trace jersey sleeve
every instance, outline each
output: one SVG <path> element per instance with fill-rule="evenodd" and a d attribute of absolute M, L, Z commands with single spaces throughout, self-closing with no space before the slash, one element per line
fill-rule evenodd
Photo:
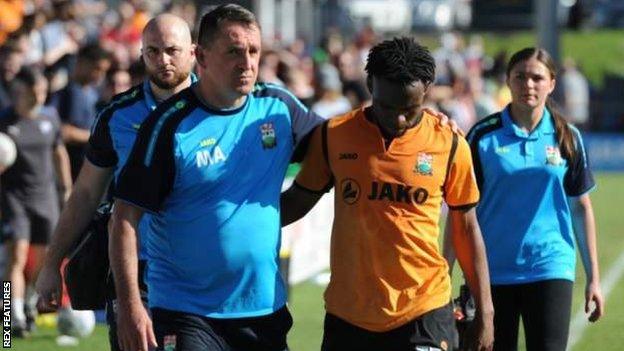
<path fill-rule="evenodd" d="M 117 164 L 118 160 L 117 154 L 114 148 L 109 124 L 113 113 L 108 110 L 104 110 L 97 118 L 91 133 L 87 146 L 85 156 L 90 162 L 96 166 L 104 168 L 113 167 Z"/>
<path fill-rule="evenodd" d="M 317 114 L 311 110 L 307 109 L 304 105 L 299 102 L 299 105 L 295 108 L 291 109 L 292 119 L 292 127 L 296 145 L 298 145 L 306 138 L 304 137 L 325 120 Z"/>
<path fill-rule="evenodd" d="M 589 163 L 582 138 L 580 132 L 575 128 L 571 126 L 575 140 L 576 151 L 574 159 L 570 163 L 564 178 L 564 188 L 567 195 L 573 197 L 582 195 L 595 187 L 595 181 L 593 175 L 589 167 Z"/>
<path fill-rule="evenodd" d="M 303 161 L 301 169 L 295 180 L 296 185 L 309 191 L 317 193 L 324 193 L 328 191 L 333 187 L 334 183 L 333 175 L 329 165 L 327 147 L 327 121 L 314 130 L 311 135 L 310 140 L 309 147 Z"/>
<path fill-rule="evenodd" d="M 465 139 L 454 134 L 456 141 L 456 148 L 455 153 L 451 152 L 447 173 L 446 180 L 444 184 L 444 198 L 450 209 L 467 209 L 475 206 L 479 200 L 479 192 L 474 171 L 470 148 Z"/>
<path fill-rule="evenodd" d="M 176 171 L 175 162 L 174 141 L 175 131 L 180 121 L 188 109 L 176 110 L 176 105 L 164 103 L 147 117 L 141 126 L 129 157 L 118 177 L 114 197 L 154 213 L 160 211 L 165 200 L 172 190 Z M 189 105 L 185 101 L 183 105 Z"/>

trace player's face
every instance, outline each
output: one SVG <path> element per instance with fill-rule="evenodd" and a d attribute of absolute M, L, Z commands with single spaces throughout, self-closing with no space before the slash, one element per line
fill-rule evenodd
<path fill-rule="evenodd" d="M 173 89 L 185 81 L 191 73 L 195 60 L 194 46 L 191 41 L 186 28 L 173 25 L 172 27 L 164 28 L 160 28 L 144 33 L 142 53 L 147 75 L 152 82 L 161 89 Z"/>
<path fill-rule="evenodd" d="M 209 46 L 197 49 L 200 56 L 199 61 L 201 68 L 201 79 L 206 80 L 217 87 L 222 98 L 229 99 L 235 99 L 251 92 L 256 82 L 261 49 L 261 38 L 259 28 L 255 25 L 247 25 L 240 23 L 227 21 L 221 24 L 220 32 Z"/>
<path fill-rule="evenodd" d="M 507 83 L 510 89 L 513 103 L 529 108 L 535 108 L 539 106 L 544 106 L 548 97 L 555 88 L 555 80 L 548 69 L 546 65 L 541 62 L 535 57 L 531 57 L 530 59 L 518 62 L 511 70 L 507 79 Z"/>
<path fill-rule="evenodd" d="M 372 95 L 372 110 L 375 119 L 379 127 L 386 136 L 400 136 L 415 123 L 422 113 L 422 108 L 425 96 L 428 86 L 424 85 L 421 81 L 416 81 L 410 84 L 405 85 L 387 80 L 382 78 L 372 77 L 369 83 Z"/>

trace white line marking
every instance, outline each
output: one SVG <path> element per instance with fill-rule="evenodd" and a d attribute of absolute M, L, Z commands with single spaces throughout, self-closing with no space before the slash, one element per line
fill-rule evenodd
<path fill-rule="evenodd" d="M 601 282 L 601 284 L 603 295 L 605 302 L 608 298 L 608 296 L 611 292 L 624 273 L 624 253 L 622 253 L 611 266 L 606 275 Z M 583 306 L 574 316 L 571 325 L 567 349 L 572 350 L 575 345 L 582 339 L 583 332 L 590 324 L 587 320 L 587 316 L 584 311 L 584 296 L 583 298 Z"/>

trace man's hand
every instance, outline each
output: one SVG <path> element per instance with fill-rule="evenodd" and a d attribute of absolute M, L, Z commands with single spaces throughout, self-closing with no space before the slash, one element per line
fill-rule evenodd
<path fill-rule="evenodd" d="M 117 311 L 117 330 L 119 342 L 119 347 L 124 350 L 133 351 L 147 351 L 157 347 L 156 337 L 153 331 L 152 322 L 145 308 L 141 302 L 136 302 L 127 307 L 119 305 Z"/>
<path fill-rule="evenodd" d="M 597 282 L 590 282 L 586 285 L 585 294 L 585 312 L 590 314 L 588 320 L 593 323 L 597 321 L 601 318 L 604 313 L 604 300 L 599 283 Z M 595 304 L 593 311 L 591 311 L 591 305 L 592 301 Z"/>
<path fill-rule="evenodd" d="M 55 310 L 59 307 L 62 297 L 62 281 L 59 266 L 54 264 L 45 264 L 38 275 L 35 287 L 38 294 L 39 294 L 38 309 L 45 311 L 51 310 Z"/>
<path fill-rule="evenodd" d="M 451 130 L 455 133 L 459 134 L 463 136 L 465 135 L 464 131 L 461 129 L 455 121 L 451 119 L 445 114 L 439 111 L 436 111 L 430 108 L 424 108 L 423 110 L 429 114 L 434 116 L 438 118 L 440 126 L 444 127 L 448 125 Z"/>
<path fill-rule="evenodd" d="M 465 336 L 464 345 L 468 345 L 468 350 L 481 351 L 490 351 L 493 349 L 494 339 L 493 313 L 484 314 L 478 313 Z"/>

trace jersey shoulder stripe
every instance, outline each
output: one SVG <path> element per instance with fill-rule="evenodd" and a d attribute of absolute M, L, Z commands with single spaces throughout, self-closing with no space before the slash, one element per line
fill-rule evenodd
<path fill-rule="evenodd" d="M 159 105 L 147 118 L 144 122 L 145 129 L 139 136 L 148 137 L 147 146 L 143 163 L 148 168 L 154 156 L 157 142 L 161 139 L 161 134 L 165 133 L 169 136 L 163 139 L 169 140 L 171 136 L 175 133 L 177 126 L 182 120 L 185 117 L 197 107 L 198 102 L 190 87 L 171 97 Z"/>
<path fill-rule="evenodd" d="M 489 133 L 498 129 L 502 128 L 502 112 L 498 112 L 484 118 L 473 126 L 467 135 L 466 139 L 471 145 L 485 135 Z"/>
<path fill-rule="evenodd" d="M 111 100 L 101 111 L 96 118 L 96 120 L 92 127 L 91 134 L 95 131 L 100 123 L 104 123 L 108 124 L 115 112 L 123 108 L 130 106 L 144 98 L 144 92 L 142 88 L 142 84 L 139 84 L 121 93 L 114 96 Z"/>
<path fill-rule="evenodd" d="M 252 93 L 255 97 L 259 98 L 263 98 L 270 97 L 277 98 L 283 102 L 291 109 L 291 106 L 295 105 L 299 108 L 303 110 L 307 113 L 308 109 L 299 99 L 286 89 L 277 85 L 269 83 L 257 83 L 254 87 Z"/>
<path fill-rule="evenodd" d="M 484 178 L 479 149 L 479 141 L 486 135 L 503 127 L 502 120 L 502 114 L 500 111 L 485 118 L 476 124 L 470 131 L 466 137 L 470 147 L 473 160 L 473 165 L 477 184 L 480 191 L 483 191 Z"/>

